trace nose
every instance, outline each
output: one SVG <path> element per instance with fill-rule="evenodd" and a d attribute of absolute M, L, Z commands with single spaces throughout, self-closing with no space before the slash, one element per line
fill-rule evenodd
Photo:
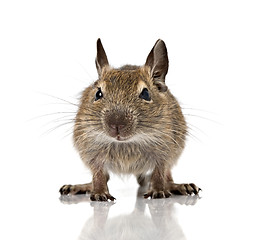
<path fill-rule="evenodd" d="M 129 127 L 131 117 L 129 117 L 129 114 L 124 113 L 126 112 L 116 111 L 109 112 L 111 111 L 105 113 L 105 120 L 106 126 L 110 135 L 110 136 L 115 137 L 119 135 L 123 136 L 126 135 L 127 129 L 129 129 L 128 125 Z"/>
<path fill-rule="evenodd" d="M 106 122 L 107 122 L 108 128 L 109 128 L 109 132 L 112 137 L 117 137 L 115 136 L 123 134 L 124 130 L 128 123 L 127 122 L 122 116 L 120 116 L 117 118 L 116 118 L 113 116 L 109 116 Z"/>
<path fill-rule="evenodd" d="M 118 131 L 123 129 L 125 126 L 124 124 L 112 124 L 111 123 L 110 128 Z"/>
<path fill-rule="evenodd" d="M 109 127 L 109 132 L 112 137 L 115 137 L 123 133 L 122 130 L 123 130 L 125 126 L 124 124 L 120 124 L 116 123 L 117 124 L 110 124 Z"/>

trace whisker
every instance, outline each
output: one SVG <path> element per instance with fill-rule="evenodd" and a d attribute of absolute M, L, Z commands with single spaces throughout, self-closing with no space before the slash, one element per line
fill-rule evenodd
<path fill-rule="evenodd" d="M 32 118 L 28 120 L 29 122 L 40 118 L 47 117 L 55 115 L 64 114 L 77 114 L 74 112 L 53 112 L 55 113 L 50 113 L 37 116 Z"/>
<path fill-rule="evenodd" d="M 177 144 L 180 149 L 183 149 L 175 139 L 172 138 L 174 137 L 172 137 L 166 133 L 162 132 L 163 131 L 158 130 L 155 128 L 145 125 L 142 124 L 138 126 L 141 126 L 151 129 L 151 130 L 159 133 L 170 138 L 175 144 Z M 177 136 L 183 141 L 184 141 L 181 137 Z"/>
<path fill-rule="evenodd" d="M 71 129 L 73 127 L 73 123 L 71 122 L 65 122 L 67 123 L 63 123 L 56 126 L 44 132 L 42 135 L 46 135 L 51 133 L 60 128 L 67 125 L 72 124 Z"/>
<path fill-rule="evenodd" d="M 184 116 L 197 117 L 198 118 L 212 122 L 216 124 L 219 124 L 220 126 L 220 123 L 214 120 L 204 117 L 198 115 L 190 114 L 184 114 Z"/>
<path fill-rule="evenodd" d="M 199 138 L 189 131 L 190 129 L 193 133 L 194 132 L 196 131 L 191 127 L 197 128 L 199 130 L 202 132 L 199 128 L 189 123 L 185 123 L 185 122 L 181 124 L 179 121 L 177 124 L 174 124 L 170 122 L 164 122 L 163 120 L 162 124 L 167 125 L 169 125 L 171 127 L 179 127 L 180 129 L 178 130 L 181 130 L 181 127 L 185 128 L 183 129 L 182 130 L 187 133 L 186 134 L 186 135 L 191 137 L 197 140 L 198 141 L 200 141 Z M 156 122 L 158 121 L 154 121 L 148 120 L 149 121 L 140 120 L 139 123 L 143 123 L 154 124 L 159 125 L 159 129 L 160 127 L 160 123 Z M 174 130 L 171 131 L 177 131 L 177 133 L 182 135 L 185 136 L 185 133 L 180 132 L 181 131 Z M 190 124 L 192 127 L 189 126 Z M 185 129 L 186 128 L 187 126 L 187 129 Z"/>
<path fill-rule="evenodd" d="M 44 93 L 40 93 L 42 94 L 49 97 L 56 99 L 69 104 L 74 106 L 79 107 L 79 105 L 71 102 L 67 100 L 63 99 L 59 97 L 54 96 L 49 94 Z"/>

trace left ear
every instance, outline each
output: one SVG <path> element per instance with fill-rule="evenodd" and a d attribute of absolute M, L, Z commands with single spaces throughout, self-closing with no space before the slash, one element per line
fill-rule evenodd
<path fill-rule="evenodd" d="M 163 40 L 159 39 L 155 44 L 148 56 L 145 65 L 150 67 L 150 73 L 155 85 L 157 85 L 158 89 L 163 92 L 167 91 L 167 87 L 165 84 L 165 78 L 168 71 L 168 64 L 169 64 L 166 45 Z"/>
<path fill-rule="evenodd" d="M 97 55 L 95 60 L 97 71 L 100 78 L 103 68 L 109 66 L 108 59 L 102 44 L 100 38 L 98 38 L 97 43 Z"/>

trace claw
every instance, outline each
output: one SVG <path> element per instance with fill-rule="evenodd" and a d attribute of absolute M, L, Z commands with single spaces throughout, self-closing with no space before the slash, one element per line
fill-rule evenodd
<path fill-rule="evenodd" d="M 150 190 L 150 191 L 144 194 L 144 198 L 149 198 L 149 197 L 153 199 L 162 198 L 167 198 L 171 196 L 171 193 L 170 192 L 166 190 L 162 191 L 158 191 Z"/>
<path fill-rule="evenodd" d="M 116 199 L 111 195 L 107 193 L 92 193 L 90 196 L 90 200 L 93 201 L 109 201 L 107 200 L 113 201 Z"/>
<path fill-rule="evenodd" d="M 190 185 L 193 189 L 195 195 L 197 195 L 199 192 L 200 190 L 201 192 L 201 188 L 199 188 L 193 183 L 190 184 Z"/>
<path fill-rule="evenodd" d="M 68 195 L 70 191 L 70 188 L 73 186 L 71 185 L 63 185 L 60 189 L 59 191 L 61 195 Z"/>
<path fill-rule="evenodd" d="M 187 184 L 175 184 L 175 183 L 171 185 L 169 189 L 170 189 L 171 192 L 178 195 L 178 194 L 183 195 L 198 195 L 199 191 L 201 191 L 202 190 L 193 183 Z"/>

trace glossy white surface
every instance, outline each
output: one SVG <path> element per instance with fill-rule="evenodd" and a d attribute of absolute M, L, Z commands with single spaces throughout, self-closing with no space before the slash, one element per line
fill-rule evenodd
<path fill-rule="evenodd" d="M 264 208 L 263 203 L 263 154 L 264 117 L 263 111 L 264 51 L 264 13 L 263 1 L 142 1 L 125 2 L 121 1 L 27 1 L 0 1 L 0 78 L 1 82 L 0 105 L 1 120 L 0 129 L 0 174 L 1 188 L 0 211 L 0 239 L 64 239 L 183 239 L 192 240 L 249 239 L 264 240 L 263 225 Z M 67 198 L 60 202 L 58 190 L 63 184 L 87 183 L 92 179 L 89 171 L 85 169 L 72 145 L 71 134 L 72 121 L 76 108 L 78 93 L 98 77 L 94 64 L 97 37 L 101 38 L 111 64 L 117 67 L 123 64 L 143 64 L 155 41 L 160 37 L 166 42 L 170 61 L 169 73 L 166 80 L 169 88 L 181 103 L 192 133 L 178 164 L 172 171 L 176 183 L 193 182 L 203 189 L 201 199 L 179 197 L 157 200 L 145 200 L 137 196 L 138 187 L 134 178 L 112 176 L 109 183 L 110 193 L 117 199 L 114 204 L 90 203 L 88 198 Z"/>

